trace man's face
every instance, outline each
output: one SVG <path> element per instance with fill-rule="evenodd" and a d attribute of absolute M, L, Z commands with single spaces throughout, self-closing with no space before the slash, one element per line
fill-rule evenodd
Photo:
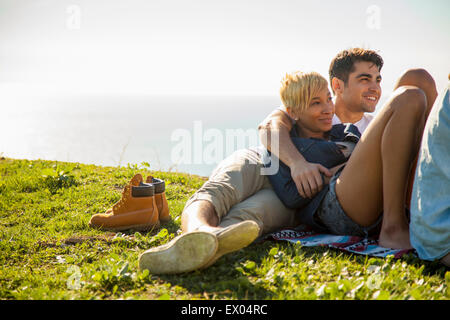
<path fill-rule="evenodd" d="M 347 108 L 355 112 L 374 112 L 381 95 L 382 90 L 380 85 L 381 81 L 381 76 L 377 66 L 373 62 L 359 61 L 354 63 L 354 71 L 349 74 L 349 78 L 342 91 L 342 98 Z"/>

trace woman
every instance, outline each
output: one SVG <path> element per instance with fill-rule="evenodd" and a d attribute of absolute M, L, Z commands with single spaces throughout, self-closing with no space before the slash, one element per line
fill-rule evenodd
<path fill-rule="evenodd" d="M 392 248 L 410 248 L 408 221 L 405 212 L 405 197 L 408 185 L 408 178 L 419 148 L 426 118 L 430 110 L 431 106 L 423 90 L 415 86 L 406 86 L 398 84 L 398 89 L 365 131 L 345 165 L 333 167 L 334 175 L 331 179 L 328 187 L 324 189 L 309 202 L 300 212 L 301 221 L 322 230 L 337 234 L 365 236 L 380 228 L 379 245 Z M 331 128 L 332 104 L 328 89 L 322 87 L 310 101 L 309 105 L 303 105 L 298 101 L 285 101 L 288 113 L 296 122 L 296 131 L 299 138 L 316 138 L 327 139 L 326 130 Z M 270 178 L 276 192 L 277 179 L 283 179 L 280 175 Z M 277 182 L 287 187 L 286 180 Z M 276 193 L 280 196 L 282 188 Z"/>

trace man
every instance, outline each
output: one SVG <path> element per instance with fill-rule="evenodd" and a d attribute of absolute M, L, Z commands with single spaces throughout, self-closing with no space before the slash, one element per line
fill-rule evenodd
<path fill-rule="evenodd" d="M 182 235 L 163 246 L 146 250 L 139 258 L 140 269 L 148 269 L 153 273 L 180 273 L 210 266 L 224 254 L 238 250 L 250 244 L 260 235 L 282 228 L 296 226 L 298 221 L 294 210 L 286 208 L 275 194 L 266 176 L 260 174 L 263 167 L 258 151 L 253 149 L 239 151 L 220 163 L 206 183 L 188 200 L 182 214 Z M 357 125 L 362 134 L 372 118 L 364 112 L 373 112 L 381 96 L 380 73 L 383 63 L 382 58 L 374 51 L 355 48 L 339 53 L 330 65 L 330 79 L 333 91 L 336 96 L 336 114 L 335 123 L 344 122 L 351 122 Z M 330 171 L 321 165 L 307 162 L 290 141 L 289 132 L 292 126 L 292 119 L 282 110 L 275 110 L 259 127 L 261 139 L 267 136 L 266 148 L 270 150 L 272 145 L 271 137 L 278 133 L 279 139 L 279 159 L 289 166 L 300 195 L 304 197 L 313 197 L 323 186 L 321 173 L 331 177 Z M 425 83 L 422 70 L 415 72 L 406 72 L 397 85 L 415 83 L 421 81 Z"/>

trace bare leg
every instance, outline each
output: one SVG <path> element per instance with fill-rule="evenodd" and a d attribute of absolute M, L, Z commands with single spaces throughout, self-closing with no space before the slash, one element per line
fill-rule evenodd
<path fill-rule="evenodd" d="M 412 248 L 409 237 L 409 222 L 405 214 L 406 193 L 411 170 L 415 165 L 425 124 L 426 108 L 424 108 L 426 100 L 419 95 L 408 100 L 412 104 L 408 104 L 402 109 L 412 113 L 409 118 L 401 112 L 397 112 L 396 117 L 392 117 L 385 129 L 381 145 L 383 172 L 383 218 L 379 240 L 380 245 L 384 247 L 397 248 Z M 397 117 L 405 117 L 413 121 L 395 121 Z M 414 90 L 421 90 L 416 87 L 408 87 Z M 411 107 L 416 103 L 416 108 Z M 414 103 L 411 100 L 416 100 Z"/>
<path fill-rule="evenodd" d="M 426 121 L 433 105 L 436 99 L 438 94 L 435 82 L 431 75 L 427 71 L 423 69 L 410 69 L 404 72 L 395 85 L 394 90 L 402 86 L 414 86 L 422 89 L 426 95 L 427 101 L 427 106 L 425 114 L 425 121 Z M 407 192 L 405 204 L 409 209 L 410 205 L 412 192 L 416 167 L 417 166 L 418 154 L 414 160 L 410 172 L 408 182 Z"/>
<path fill-rule="evenodd" d="M 427 106 L 426 111 L 425 118 L 427 118 L 436 99 L 438 94 L 435 82 L 431 75 L 427 71 L 423 69 L 410 69 L 405 72 L 402 75 L 398 80 L 394 88 L 394 90 L 402 86 L 414 86 L 420 88 L 425 93 L 427 100 Z"/>
<path fill-rule="evenodd" d="M 181 225 L 183 233 L 192 232 L 196 230 L 211 231 L 217 230 L 221 228 L 218 227 L 219 220 L 214 208 L 211 202 L 204 200 L 199 200 L 194 202 L 183 211 L 181 218 Z"/>
<path fill-rule="evenodd" d="M 412 162 L 417 154 L 424 125 L 424 116 L 427 102 L 424 92 L 419 88 L 410 86 L 397 89 L 392 97 L 365 131 L 337 182 L 336 189 L 337 196 L 344 210 L 354 221 L 363 226 L 368 226 L 374 223 L 383 211 L 383 222 L 380 234 L 380 245 L 392 248 L 411 248 L 408 225 L 404 211 L 405 196 L 408 176 Z"/>

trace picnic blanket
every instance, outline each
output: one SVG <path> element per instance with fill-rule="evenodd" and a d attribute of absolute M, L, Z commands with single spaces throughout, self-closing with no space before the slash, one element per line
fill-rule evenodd
<path fill-rule="evenodd" d="M 328 234 L 321 234 L 314 231 L 306 226 L 301 226 L 300 228 L 283 230 L 272 233 L 263 238 L 265 240 L 286 241 L 294 243 L 299 243 L 303 246 L 309 247 L 322 246 L 333 248 L 352 253 L 377 257 L 385 257 L 392 254 L 395 258 L 401 258 L 403 255 L 412 253 L 413 255 L 418 256 L 417 255 L 414 249 L 392 249 L 379 246 L 377 238 L 365 238 L 354 236 L 347 236 Z"/>

